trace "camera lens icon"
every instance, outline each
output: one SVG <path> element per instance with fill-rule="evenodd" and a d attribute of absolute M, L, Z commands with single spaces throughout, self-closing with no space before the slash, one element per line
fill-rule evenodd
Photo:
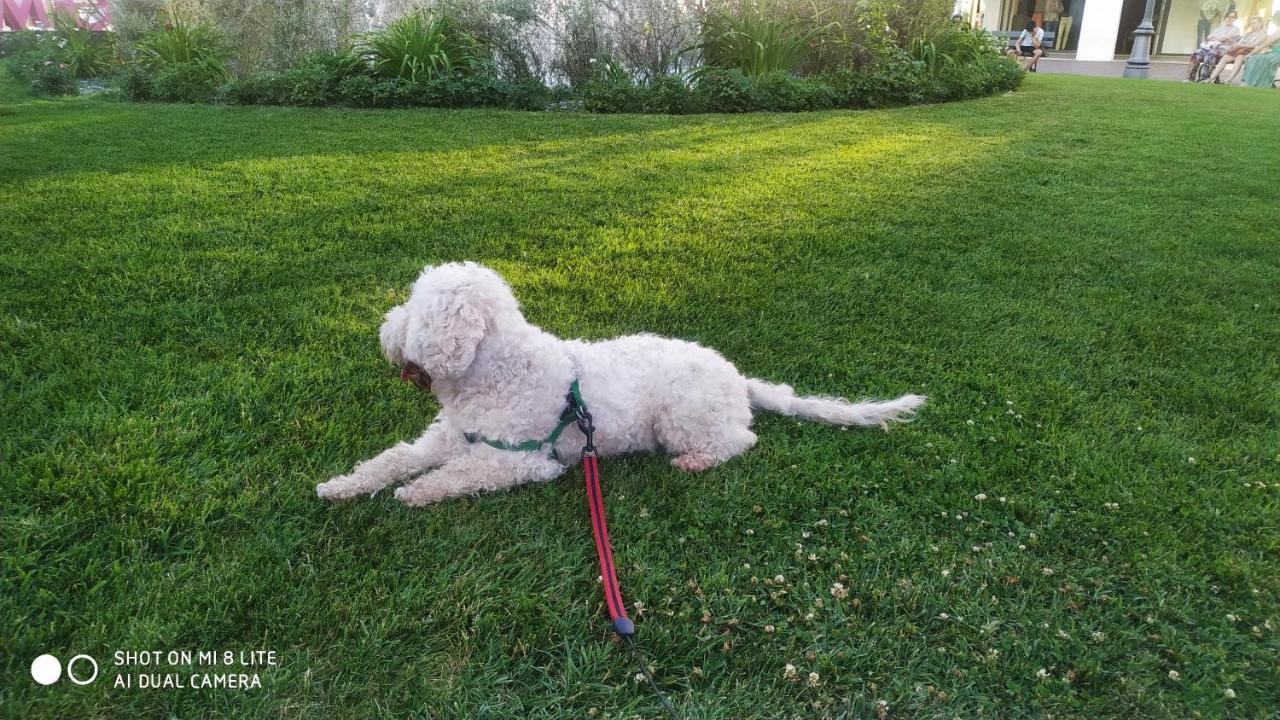
<path fill-rule="evenodd" d="M 95 681 L 99 672 L 99 668 L 95 659 L 90 656 L 83 654 L 74 656 L 67 664 L 66 669 L 67 678 L 77 685 L 87 685 Z M 82 660 L 86 661 L 92 668 L 92 672 L 88 675 L 87 679 L 82 679 L 76 676 L 72 671 L 77 662 Z M 81 670 L 81 675 L 85 675 L 85 671 Z"/>
<path fill-rule="evenodd" d="M 61 662 L 54 656 L 50 654 L 42 654 L 33 660 L 31 666 L 31 675 L 36 682 L 41 685 L 51 685 L 60 679 L 62 672 Z"/>
<path fill-rule="evenodd" d="M 95 659 L 88 655 L 80 654 L 73 657 L 66 665 L 66 674 L 69 680 L 78 685 L 87 685 L 95 681 L 99 673 L 99 667 Z M 56 683 L 62 675 L 63 668 L 58 658 L 50 654 L 42 654 L 33 660 L 31 666 L 31 675 L 38 684 L 47 686 Z M 77 672 L 72 672 L 75 667 Z"/>

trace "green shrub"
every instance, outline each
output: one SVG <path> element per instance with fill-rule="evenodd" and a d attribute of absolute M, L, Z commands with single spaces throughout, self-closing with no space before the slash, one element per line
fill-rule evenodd
<path fill-rule="evenodd" d="M 35 78 L 40 69 L 46 65 L 54 62 L 52 53 L 45 49 L 34 49 L 11 55 L 6 63 L 9 75 L 20 84 L 29 85 Z"/>
<path fill-rule="evenodd" d="M 128 72 L 132 79 L 121 87 L 127 96 L 142 99 L 183 102 L 206 102 L 214 98 L 228 75 L 226 63 L 229 50 L 220 31 L 209 23 L 189 23 L 174 17 L 172 21 L 147 33 L 134 46 L 134 61 Z M 152 76 L 148 88 L 137 76 L 143 72 L 150 72 Z M 146 99 L 137 93 L 150 94 Z"/>
<path fill-rule="evenodd" d="M 674 76 L 662 76 L 653 81 L 646 90 L 643 112 L 678 115 L 697 112 L 699 108 L 692 90 L 681 78 Z"/>
<path fill-rule="evenodd" d="M 367 108 L 374 107 L 375 89 L 378 83 L 376 79 L 367 75 L 354 75 L 341 80 L 338 86 L 337 93 L 338 101 L 342 104 L 359 108 Z"/>
<path fill-rule="evenodd" d="M 283 73 L 264 72 L 233 79 L 224 84 L 218 93 L 219 100 L 230 104 L 291 105 L 318 107 L 342 103 L 341 83 L 349 77 L 368 74 L 368 68 L 360 57 L 350 53 L 325 53 L 310 54 L 293 68 Z"/>
<path fill-rule="evenodd" d="M 38 41 L 34 44 L 27 45 L 23 52 L 10 56 L 7 62 L 8 70 L 11 77 L 37 95 L 51 96 L 76 94 L 78 90 L 74 70 L 66 63 L 58 59 L 58 47 L 52 42 Z"/>
<path fill-rule="evenodd" d="M 331 104 L 336 97 L 337 86 L 341 79 L 335 76 L 321 65 L 303 65 L 286 72 L 281 79 L 282 83 L 287 90 L 283 98 L 283 104 L 316 107 Z"/>
<path fill-rule="evenodd" d="M 993 36 L 982 30 L 974 30 L 964 25 L 949 23 L 935 31 L 923 33 L 911 38 L 906 49 L 909 57 L 924 64 L 925 69 L 931 74 L 936 74 L 944 70 L 977 62 L 986 56 L 991 56 L 1000 54 L 1001 45 Z"/>
<path fill-rule="evenodd" d="M 1015 89 L 1020 85 L 1024 75 L 1017 61 L 1000 55 L 991 55 L 978 58 L 966 63 L 948 66 L 941 70 L 934 76 L 938 86 L 939 95 L 932 99 L 940 101 L 974 98 Z"/>
<path fill-rule="evenodd" d="M 929 96 L 929 80 L 922 63 L 913 59 L 901 50 L 894 50 L 888 57 L 859 72 L 841 71 L 826 79 L 836 92 L 837 106 L 845 108 L 866 108 L 887 107 L 924 102 Z"/>
<path fill-rule="evenodd" d="M 284 83 L 288 88 L 288 94 L 284 101 L 291 105 L 310 106 L 321 106 L 333 103 L 337 97 L 339 84 L 346 78 L 356 74 L 367 74 L 367 67 L 359 57 L 353 54 L 318 53 L 309 56 L 285 74 Z"/>
<path fill-rule="evenodd" d="M 812 42 L 833 27 L 828 24 L 819 24 L 815 17 L 802 16 L 780 4 L 762 0 L 758 3 L 742 2 L 734 10 L 723 7 L 710 9 L 704 15 L 701 23 L 699 49 L 706 67 L 740 71 L 749 77 L 779 72 L 789 72 L 800 64 Z"/>
<path fill-rule="evenodd" d="M 509 87 L 491 74 L 478 74 L 476 75 L 446 75 L 438 76 L 421 84 L 424 91 L 415 97 L 422 98 L 414 103 L 421 106 L 461 108 L 472 107 L 506 107 L 509 99 Z"/>
<path fill-rule="evenodd" d="M 594 81 L 587 85 L 582 94 L 583 108 L 589 112 L 604 113 L 639 113 L 645 110 L 645 89 L 628 78 L 613 77 Z"/>
<path fill-rule="evenodd" d="M 748 112 L 756 109 L 756 103 L 754 83 L 740 70 L 711 69 L 700 74 L 695 85 L 695 93 L 699 101 L 700 106 L 708 112 L 721 113 L 735 113 Z"/>
<path fill-rule="evenodd" d="M 756 109 L 780 112 L 798 112 L 825 109 L 835 106 L 835 94 L 829 85 L 819 80 L 797 78 L 785 73 L 772 73 L 754 79 L 754 94 Z"/>
<path fill-rule="evenodd" d="M 152 71 L 138 64 L 132 64 L 125 67 L 118 79 L 120 90 L 126 98 L 136 101 L 149 101 L 156 100 L 155 77 Z"/>
<path fill-rule="evenodd" d="M 447 15 L 429 14 L 425 12 L 414 12 L 391 23 L 385 29 L 365 35 L 360 41 L 359 50 L 372 66 L 375 73 L 383 77 L 414 81 L 427 79 L 435 75 L 468 71 L 480 59 L 480 49 L 475 40 L 457 27 Z"/>
<path fill-rule="evenodd" d="M 106 76 L 112 73 L 115 67 L 115 37 L 113 33 L 102 31 L 93 31 L 78 25 L 74 16 L 62 9 L 52 13 L 58 41 L 57 59 L 69 66 L 77 78 L 94 78 Z"/>
<path fill-rule="evenodd" d="M 212 100 L 225 80 L 225 68 L 216 63 L 195 61 L 170 64 L 155 73 L 153 83 L 155 99 L 170 102 L 202 103 Z"/>
<path fill-rule="evenodd" d="M 399 78 L 392 78 L 377 82 L 373 87 L 372 107 L 385 108 L 396 108 L 413 106 L 414 85 L 411 81 Z"/>
<path fill-rule="evenodd" d="M 286 76 L 278 73 L 258 73 L 252 75 L 231 79 L 218 90 L 218 101 L 232 104 L 247 105 L 283 105 L 293 90 Z"/>
<path fill-rule="evenodd" d="M 12 58 L 32 53 L 42 49 L 51 52 L 56 39 L 53 34 L 46 31 L 19 30 L 7 32 L 0 32 L 0 58 Z"/>
<path fill-rule="evenodd" d="M 175 65 L 201 64 L 209 72 L 216 68 L 226 75 L 225 61 L 230 54 L 224 36 L 218 28 L 206 22 L 188 23 L 175 17 L 172 21 L 147 33 L 134 44 L 135 59 L 139 64 L 156 72 Z"/>
<path fill-rule="evenodd" d="M 53 96 L 77 94 L 78 88 L 75 73 L 68 64 L 48 61 L 37 69 L 31 81 L 31 89 L 35 94 Z"/>
<path fill-rule="evenodd" d="M 552 92 L 539 80 L 532 77 L 525 77 L 514 81 L 507 82 L 507 92 L 506 107 L 517 110 L 543 110 L 552 102 Z"/>

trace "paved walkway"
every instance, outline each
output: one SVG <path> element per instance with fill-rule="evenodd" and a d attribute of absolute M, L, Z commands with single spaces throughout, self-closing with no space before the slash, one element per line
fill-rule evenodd
<path fill-rule="evenodd" d="M 1110 61 L 1081 61 L 1060 57 L 1049 56 L 1040 60 L 1038 70 L 1043 73 L 1070 74 L 1106 77 L 1122 77 L 1125 64 L 1125 59 Z M 1153 79 L 1180 81 L 1184 79 L 1187 65 L 1187 58 L 1163 57 L 1151 62 L 1149 77 Z"/>

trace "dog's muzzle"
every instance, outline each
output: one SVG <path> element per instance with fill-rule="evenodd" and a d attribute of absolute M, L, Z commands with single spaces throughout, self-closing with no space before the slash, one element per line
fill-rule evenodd
<path fill-rule="evenodd" d="M 426 391 L 431 391 L 431 378 L 428 373 L 415 363 L 407 362 L 401 367 L 400 380 L 411 383 L 420 389 Z"/>

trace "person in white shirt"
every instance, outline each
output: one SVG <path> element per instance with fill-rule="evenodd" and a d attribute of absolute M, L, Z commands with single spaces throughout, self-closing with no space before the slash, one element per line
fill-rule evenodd
<path fill-rule="evenodd" d="M 1038 61 L 1044 54 L 1043 44 L 1044 30 L 1036 25 L 1035 21 L 1031 20 L 1027 22 L 1026 26 L 1020 34 L 1015 44 L 1018 53 L 1023 58 L 1023 69 L 1030 72 L 1035 72 Z"/>

